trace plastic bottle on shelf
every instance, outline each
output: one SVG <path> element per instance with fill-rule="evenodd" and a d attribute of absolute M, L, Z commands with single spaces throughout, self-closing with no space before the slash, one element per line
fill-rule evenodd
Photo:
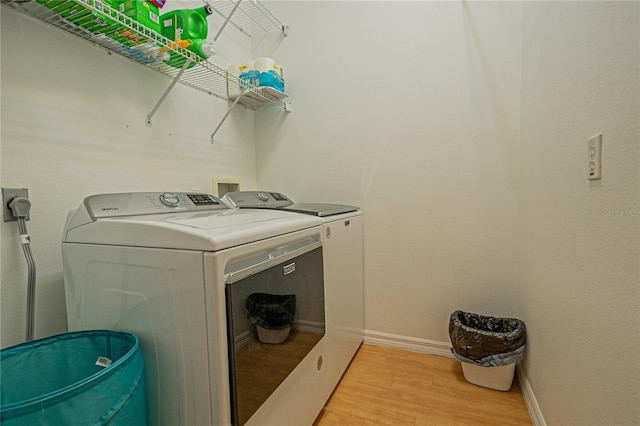
<path fill-rule="evenodd" d="M 207 5 L 193 9 L 184 9 L 174 10 L 161 15 L 161 34 L 171 40 L 189 40 L 206 39 L 208 32 L 208 28 L 207 17 L 213 13 L 211 6 Z"/>
<path fill-rule="evenodd" d="M 206 18 L 214 12 L 211 6 L 207 5 L 193 9 L 184 9 L 174 10 L 161 15 L 161 34 L 178 45 L 187 49 L 202 59 L 206 59 L 215 54 L 216 50 L 215 46 L 212 41 L 207 40 L 208 30 L 208 24 Z M 168 65 L 181 69 L 187 59 L 173 52 L 169 52 L 170 58 L 167 62 Z M 194 61 L 187 67 L 190 68 L 195 65 Z"/>
<path fill-rule="evenodd" d="M 188 49 L 193 51 L 201 57 L 204 58 L 208 58 L 212 56 L 216 53 L 216 48 L 215 44 L 211 41 L 206 39 L 200 39 L 193 41 L 193 43 L 188 47 Z"/>

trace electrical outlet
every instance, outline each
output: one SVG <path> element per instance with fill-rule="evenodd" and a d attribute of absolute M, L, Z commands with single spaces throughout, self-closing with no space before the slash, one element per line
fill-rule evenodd
<path fill-rule="evenodd" d="M 28 199 L 28 189 L 24 188 L 2 188 L 3 214 L 3 218 L 4 222 L 17 221 L 17 218 L 13 216 L 13 212 L 11 210 L 8 205 L 13 198 L 18 197 L 23 197 Z M 25 219 L 29 220 L 28 214 Z"/>
<path fill-rule="evenodd" d="M 588 150 L 588 160 L 587 164 L 588 170 L 588 180 L 594 180 L 601 179 L 601 162 L 602 140 L 602 134 L 599 134 L 587 140 Z"/>

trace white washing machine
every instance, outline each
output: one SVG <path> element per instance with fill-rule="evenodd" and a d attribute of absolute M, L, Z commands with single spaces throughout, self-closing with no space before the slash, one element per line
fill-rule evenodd
<path fill-rule="evenodd" d="M 337 301 L 325 299 L 323 257 L 323 224 L 320 218 L 283 211 L 228 208 L 212 195 L 180 193 L 126 193 L 89 196 L 69 216 L 65 225 L 62 249 L 69 330 L 112 329 L 132 332 L 139 335 L 144 355 L 149 425 L 311 425 L 333 390 L 336 361 L 334 331 L 349 335 L 357 334 L 338 312 Z M 254 294 L 293 296 L 296 302 L 295 312 L 285 342 L 264 344 L 247 314 L 248 298 Z M 360 314 L 361 307 L 349 307 Z"/>
<path fill-rule="evenodd" d="M 336 386 L 363 340 L 364 331 L 363 224 L 361 211 L 357 206 L 321 203 L 296 203 L 282 193 L 262 191 L 240 191 L 226 193 L 221 200 L 231 207 L 241 209 L 263 209 L 293 212 L 320 218 L 323 225 L 322 237 L 323 245 L 327 331 L 325 338 L 332 356 L 326 363 L 328 371 L 327 376 L 332 386 Z"/>

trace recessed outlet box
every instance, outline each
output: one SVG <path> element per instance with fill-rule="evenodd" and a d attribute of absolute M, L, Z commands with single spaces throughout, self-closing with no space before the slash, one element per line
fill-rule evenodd
<path fill-rule="evenodd" d="M 223 196 L 229 192 L 235 192 L 240 191 L 240 180 L 236 178 L 212 178 L 213 194 L 219 198 Z"/>
<path fill-rule="evenodd" d="M 28 199 L 28 188 L 2 188 L 3 214 L 3 218 L 4 222 L 17 221 L 8 205 L 13 198 L 18 197 L 23 197 Z M 24 219 L 29 220 L 29 215 Z"/>

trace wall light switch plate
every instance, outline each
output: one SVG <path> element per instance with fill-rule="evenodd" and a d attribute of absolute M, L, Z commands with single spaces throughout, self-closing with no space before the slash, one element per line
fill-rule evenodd
<path fill-rule="evenodd" d="M 587 140 L 588 149 L 587 147 L 588 156 L 587 160 L 588 174 L 588 180 L 594 180 L 601 179 L 601 163 L 602 141 L 602 134 L 599 134 Z"/>

